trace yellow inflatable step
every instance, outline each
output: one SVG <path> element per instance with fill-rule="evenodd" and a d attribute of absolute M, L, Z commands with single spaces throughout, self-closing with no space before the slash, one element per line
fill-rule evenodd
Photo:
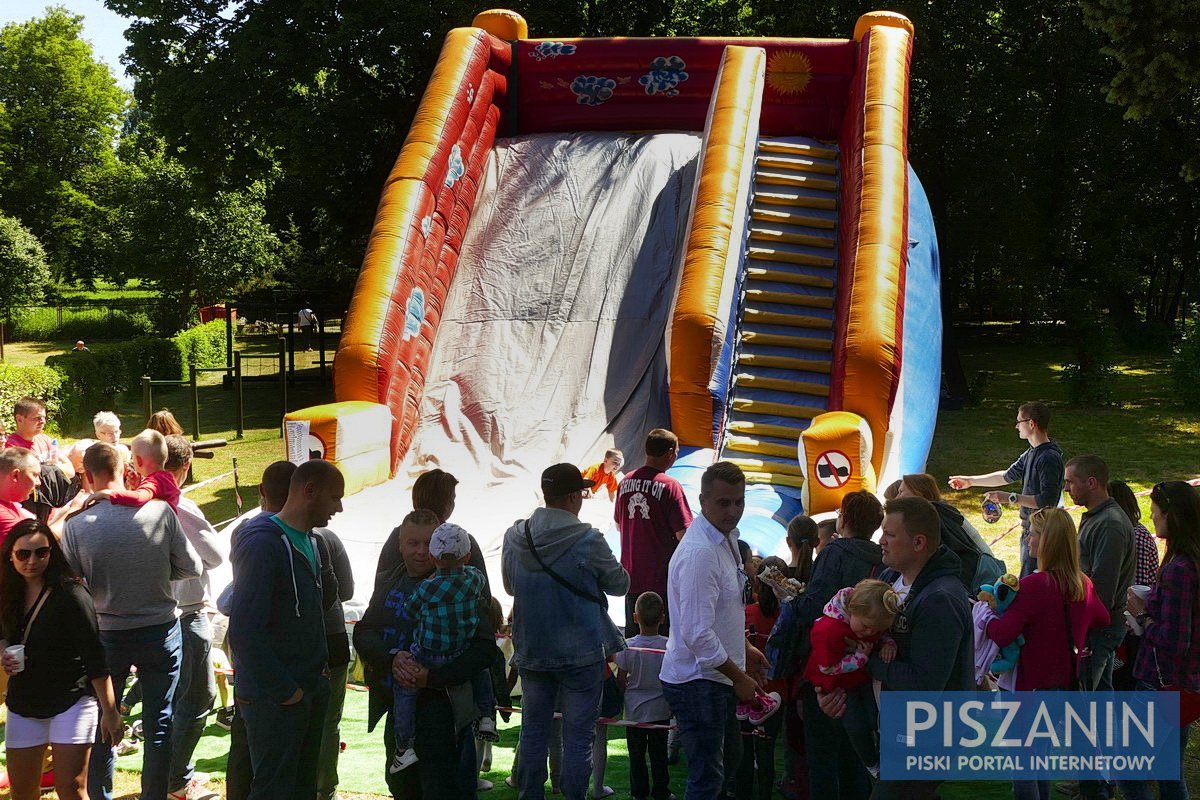
<path fill-rule="evenodd" d="M 733 404 L 734 410 L 749 414 L 758 414 L 789 417 L 799 419 L 811 419 L 825 411 L 820 408 L 757 400 L 746 398 L 735 398 Z"/>
<path fill-rule="evenodd" d="M 798 489 L 802 489 L 804 484 L 804 478 L 791 475 L 774 474 L 751 471 L 747 471 L 743 469 L 747 483 L 775 485 L 792 487 Z"/>
<path fill-rule="evenodd" d="M 835 210 L 837 206 L 837 195 L 831 192 L 818 195 L 801 193 L 772 188 L 773 190 L 756 192 L 754 196 L 756 203 L 793 207 L 802 207 L 827 210 Z"/>
<path fill-rule="evenodd" d="M 777 225 L 760 223 L 752 226 L 750 236 L 752 240 L 768 242 L 778 242 L 825 248 L 832 248 L 835 242 L 832 236 L 806 233 L 798 229 L 788 229 Z"/>
<path fill-rule="evenodd" d="M 738 363 L 747 366 L 797 370 L 827 374 L 830 372 L 831 366 L 829 361 L 803 359 L 784 356 L 766 355 L 742 352 L 738 357 Z"/>
<path fill-rule="evenodd" d="M 781 224 L 801 225 L 818 229 L 833 230 L 836 224 L 834 220 L 810 212 L 806 214 L 799 206 L 792 210 L 784 210 L 769 207 L 755 206 L 752 210 L 752 219 L 759 222 Z"/>
<path fill-rule="evenodd" d="M 733 420 L 728 423 L 727 428 L 732 432 L 754 436 L 767 436 L 788 440 L 799 441 L 803 428 L 782 425 L 756 422 L 752 420 Z"/>
<path fill-rule="evenodd" d="M 761 184 L 798 187 L 824 190 L 832 192 L 836 190 L 837 186 L 836 180 L 825 177 L 821 177 L 796 173 L 757 171 L 754 176 L 754 180 Z"/>
<path fill-rule="evenodd" d="M 726 450 L 762 455 L 768 455 L 786 458 L 798 458 L 798 447 L 763 441 L 748 437 L 732 436 L 727 438 L 725 446 Z"/>
<path fill-rule="evenodd" d="M 785 347 L 799 349 L 829 351 L 833 348 L 831 340 L 809 337 L 790 336 L 782 334 L 766 333 L 754 331 L 743 331 L 742 336 L 743 341 L 766 346 Z"/>
<path fill-rule="evenodd" d="M 819 396 L 829 396 L 829 387 L 825 385 L 811 382 L 790 380 L 786 379 L 755 375 L 747 373 L 738 373 L 735 378 L 736 386 L 780 391 Z"/>
<path fill-rule="evenodd" d="M 746 294 L 747 299 L 757 302 L 783 304 L 815 308 L 832 309 L 835 299 L 831 297 L 757 289 L 747 289 Z"/>
<path fill-rule="evenodd" d="M 747 254 L 749 258 L 760 260 L 814 266 L 831 267 L 835 264 L 833 256 L 818 255 L 766 247 L 750 247 Z"/>
<path fill-rule="evenodd" d="M 756 160 L 757 168 L 761 169 L 765 168 L 831 175 L 837 175 L 837 163 L 832 161 L 821 161 L 806 157 L 767 153 L 759 155 Z"/>
<path fill-rule="evenodd" d="M 803 473 L 799 463 L 790 464 L 774 462 L 767 462 L 756 459 L 733 457 L 725 459 L 736 464 L 747 472 L 796 476 L 802 479 Z"/>
<path fill-rule="evenodd" d="M 825 318 L 765 311 L 752 308 L 745 308 L 743 317 L 744 321 L 754 323 L 806 328 L 821 330 L 831 330 L 833 326 L 832 320 Z"/>
<path fill-rule="evenodd" d="M 820 288 L 833 288 L 835 282 L 830 278 L 786 272 L 782 270 L 751 266 L 747 270 L 747 276 L 748 280 L 754 280 L 783 283 Z"/>
<path fill-rule="evenodd" d="M 772 139 L 762 139 L 759 144 L 759 150 L 763 152 L 779 153 L 817 158 L 838 159 L 838 150 L 834 147 Z"/>

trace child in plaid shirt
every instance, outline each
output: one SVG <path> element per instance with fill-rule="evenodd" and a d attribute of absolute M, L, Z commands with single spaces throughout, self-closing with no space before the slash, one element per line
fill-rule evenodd
<path fill-rule="evenodd" d="M 414 626 L 409 651 L 425 667 L 437 667 L 454 661 L 465 651 L 478 626 L 480 605 L 484 600 L 485 577 L 478 569 L 465 565 L 470 556 L 470 538 L 464 529 L 451 523 L 442 523 L 432 534 L 428 550 L 437 565 L 436 573 L 419 584 L 409 597 L 403 610 L 403 617 Z M 393 721 L 396 737 L 396 751 L 388 770 L 394 774 L 416 763 L 418 759 L 413 747 L 417 690 L 393 685 Z"/>

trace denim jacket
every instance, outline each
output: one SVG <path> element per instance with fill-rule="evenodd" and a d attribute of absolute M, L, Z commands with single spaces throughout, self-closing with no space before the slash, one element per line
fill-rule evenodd
<path fill-rule="evenodd" d="M 518 520 L 505 534 L 502 553 L 502 573 L 505 590 L 514 596 L 513 635 L 515 654 L 511 662 L 520 668 L 548 671 L 574 668 L 605 661 L 610 655 L 625 648 L 624 638 L 611 620 L 604 606 L 570 592 L 542 569 L 528 547 L 525 531 L 526 520 Z M 584 592 L 601 598 L 605 595 L 623 596 L 628 589 L 629 577 L 598 531 L 565 510 L 540 507 L 527 521 L 538 554 L 550 569 Z"/>

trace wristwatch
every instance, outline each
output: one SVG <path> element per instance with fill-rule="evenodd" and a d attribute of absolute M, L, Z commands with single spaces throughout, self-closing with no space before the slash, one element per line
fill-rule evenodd
<path fill-rule="evenodd" d="M 1136 618 L 1137 623 L 1144 628 L 1145 628 L 1147 624 L 1153 622 L 1150 614 L 1146 612 L 1137 615 Z"/>
<path fill-rule="evenodd" d="M 1014 492 L 1009 494 L 1008 499 L 1008 504 L 1016 504 L 1018 500 L 1018 495 Z"/>

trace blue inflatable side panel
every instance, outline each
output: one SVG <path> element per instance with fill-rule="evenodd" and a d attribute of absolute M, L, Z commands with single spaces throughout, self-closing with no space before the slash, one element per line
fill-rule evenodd
<path fill-rule="evenodd" d="M 900 474 L 923 473 L 936 424 L 941 380 L 942 327 L 939 259 L 933 216 L 924 190 L 910 164 L 909 171 L 909 217 L 908 224 L 909 250 L 905 286 L 905 308 L 903 324 L 903 359 L 901 374 L 900 414 L 893 413 L 893 424 L 899 424 L 898 438 Z"/>

